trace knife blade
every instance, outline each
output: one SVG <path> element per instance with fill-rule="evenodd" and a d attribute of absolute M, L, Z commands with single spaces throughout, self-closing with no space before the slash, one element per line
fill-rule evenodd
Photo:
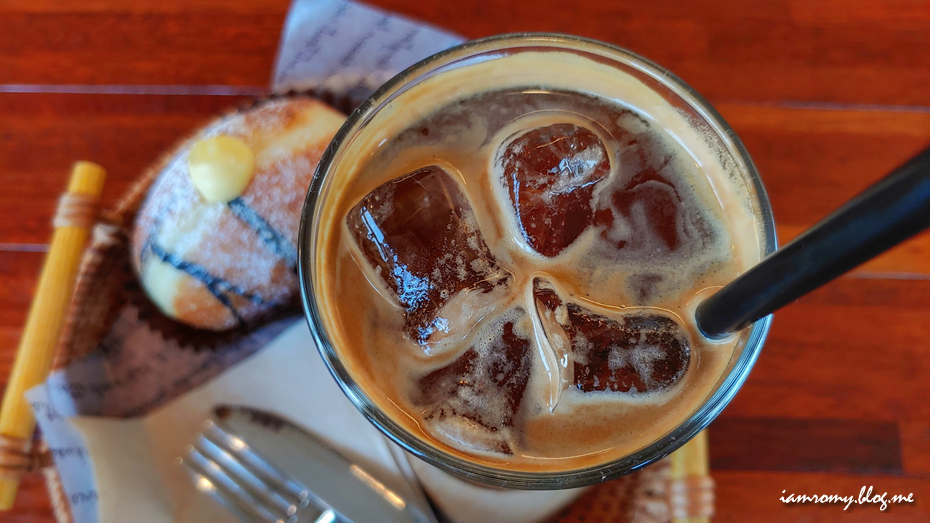
<path fill-rule="evenodd" d="M 340 521 L 359 523 L 382 521 L 392 523 L 426 523 L 430 520 L 422 516 L 417 509 L 395 492 L 391 490 L 357 464 L 352 462 L 319 438 L 275 414 L 245 407 L 220 405 L 214 409 L 217 425 L 240 438 L 257 454 L 307 489 L 315 503 L 322 510 L 331 509 L 338 514 Z"/>

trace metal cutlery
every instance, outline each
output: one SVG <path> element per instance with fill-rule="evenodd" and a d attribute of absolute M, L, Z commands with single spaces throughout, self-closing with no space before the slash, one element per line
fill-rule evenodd
<path fill-rule="evenodd" d="M 204 429 L 181 462 L 190 475 L 196 488 L 214 498 L 245 522 L 278 523 L 323 523 L 346 522 L 365 523 L 379 521 L 395 523 L 429 522 L 402 498 L 358 465 L 347 460 L 324 442 L 278 416 L 248 408 L 223 406 L 216 409 L 216 420 L 206 422 Z"/>

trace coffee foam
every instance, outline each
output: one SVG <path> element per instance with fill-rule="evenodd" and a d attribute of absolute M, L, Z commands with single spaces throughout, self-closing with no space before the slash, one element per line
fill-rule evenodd
<path fill-rule="evenodd" d="M 678 317 L 691 318 L 690 298 L 700 289 L 724 284 L 761 258 L 761 235 L 744 173 L 709 135 L 640 81 L 604 65 L 575 56 L 549 53 L 526 53 L 480 63 L 433 77 L 396 97 L 349 145 L 321 196 L 330 203 L 320 217 L 318 242 L 314 260 L 318 269 L 313 291 L 327 304 L 321 310 L 327 331 L 348 370 L 373 401 L 418 437 L 474 461 L 525 470 L 569 470 L 621 457 L 652 442 L 686 418 L 713 389 L 733 354 L 746 340 L 738 335 L 725 344 L 712 344 L 699 335 L 691 321 L 682 322 L 692 338 L 692 359 L 683 379 L 670 389 L 657 394 L 583 393 L 567 386 L 572 362 L 540 336 L 539 321 L 531 311 L 521 323 L 521 335 L 539 341 L 526 394 L 535 400 L 524 408 L 524 426 L 513 456 L 503 457 L 462 441 L 476 428 L 450 424 L 440 430 L 426 425 L 406 398 L 412 377 L 449 364 L 459 353 L 452 347 L 429 356 L 400 335 L 399 309 L 379 294 L 387 291 L 362 258 L 353 259 L 353 245 L 343 223 L 348 210 L 377 186 L 426 165 L 439 165 L 456 178 L 472 206 L 479 229 L 500 264 L 515 273 L 510 292 L 485 303 L 481 313 L 492 317 L 491 310 L 534 310 L 531 289 L 533 279 L 540 276 L 559 282 L 563 299 L 584 303 L 587 308 L 616 311 L 637 302 L 625 283 L 632 263 L 617 255 L 604 265 L 604 254 L 584 255 L 597 244 L 597 231 L 589 229 L 558 257 L 549 259 L 530 250 L 511 216 L 509 204 L 494 171 L 496 148 L 522 129 L 545 123 L 576 123 L 597 133 L 612 152 L 610 177 L 604 187 L 621 179 L 624 174 L 615 141 L 606 129 L 586 116 L 575 114 L 529 114 L 492 133 L 477 115 L 464 114 L 464 119 L 446 126 L 448 136 L 430 144 L 390 148 L 392 140 L 436 109 L 468 94 L 522 86 L 540 86 L 594 93 L 638 112 L 624 117 L 624 126 L 642 131 L 664 129 L 669 147 L 675 149 L 674 169 L 690 173 L 692 197 L 707 205 L 721 244 L 704 256 L 656 260 L 653 268 L 684 291 L 660 293 L 651 305 Z M 458 344 L 487 351 L 488 343 L 459 332 Z"/>

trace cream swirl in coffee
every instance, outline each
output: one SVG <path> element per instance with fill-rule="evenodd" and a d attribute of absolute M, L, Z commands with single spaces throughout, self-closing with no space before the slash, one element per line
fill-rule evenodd
<path fill-rule="evenodd" d="M 369 396 L 396 421 L 421 438 L 470 460 L 521 470 L 571 470 L 610 461 L 645 446 L 675 427 L 701 404 L 723 374 L 742 337 L 712 343 L 694 327 L 693 307 L 708 290 L 727 283 L 760 259 L 760 225 L 741 175 L 704 134 L 708 133 L 639 81 L 593 61 L 541 52 L 513 58 L 531 75 L 507 75 L 507 64 L 490 61 L 440 74 L 399 95 L 350 146 L 351 161 L 344 161 L 333 188 L 327 192 L 316 261 L 322 276 L 313 288 L 324 304 L 323 319 L 341 359 Z"/>

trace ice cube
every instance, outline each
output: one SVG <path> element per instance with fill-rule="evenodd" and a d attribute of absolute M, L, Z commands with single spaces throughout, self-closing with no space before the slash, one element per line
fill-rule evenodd
<path fill-rule="evenodd" d="M 584 392 L 607 391 L 635 393 L 646 393 L 665 389 L 679 382 L 687 368 L 690 358 L 690 345 L 686 332 L 674 319 L 660 312 L 640 309 L 603 315 L 574 303 L 563 301 L 553 286 L 544 280 L 537 278 L 534 282 L 534 296 L 540 316 L 552 319 L 543 322 L 549 339 L 567 339 L 573 363 L 573 386 Z"/>
<path fill-rule="evenodd" d="M 497 264 L 477 227 L 471 207 L 455 180 L 441 168 L 432 165 L 377 187 L 348 213 L 347 224 L 364 256 L 379 275 L 405 312 L 405 333 L 426 350 L 452 332 L 462 336 L 494 306 L 493 300 L 486 295 L 508 284 L 512 278 L 511 274 Z"/>
<path fill-rule="evenodd" d="M 599 196 L 593 221 L 601 230 L 601 237 L 617 249 L 629 254 L 668 259 L 668 255 L 677 252 L 690 252 L 702 245 L 712 233 L 707 226 L 694 198 L 682 193 L 684 182 L 674 168 L 671 156 L 656 156 L 655 151 L 649 152 L 644 144 L 635 143 L 622 149 L 620 169 L 621 174 Z"/>
<path fill-rule="evenodd" d="M 519 227 L 529 246 L 544 256 L 552 257 L 557 255 L 578 238 L 593 221 L 592 196 L 596 185 L 610 173 L 610 163 L 606 148 L 596 134 L 589 130 L 573 124 L 562 123 L 533 129 L 508 140 L 496 156 L 495 164 L 499 169 Z"/>
<path fill-rule="evenodd" d="M 453 445 L 466 449 L 474 449 L 504 454 L 512 454 L 514 439 L 511 431 L 518 416 L 530 375 L 532 360 L 532 333 L 528 316 L 524 309 L 515 306 L 500 316 L 487 321 L 480 329 L 467 350 L 451 363 L 427 374 L 418 380 L 418 391 L 414 403 L 424 408 L 423 419 L 426 427 L 435 435 Z"/>

